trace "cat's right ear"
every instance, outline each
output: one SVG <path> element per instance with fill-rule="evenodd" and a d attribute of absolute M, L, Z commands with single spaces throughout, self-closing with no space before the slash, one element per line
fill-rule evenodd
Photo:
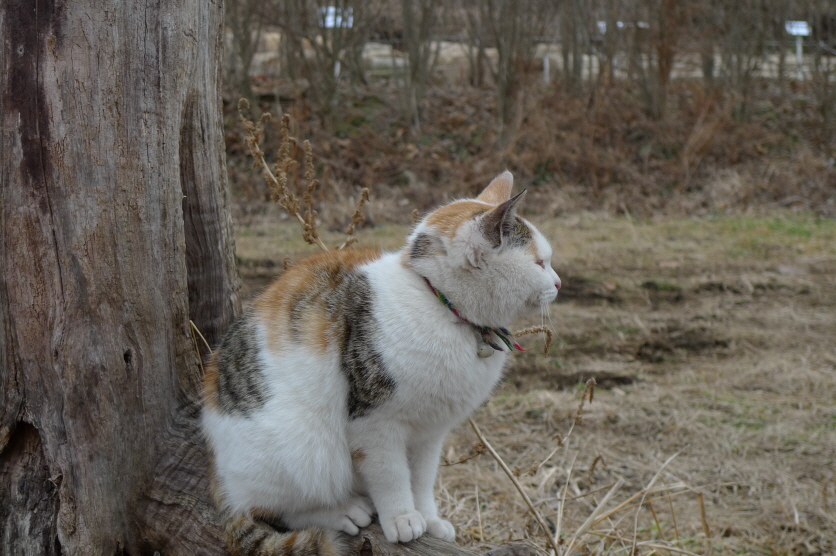
<path fill-rule="evenodd" d="M 513 175 L 508 170 L 495 177 L 476 199 L 477 200 L 493 205 L 499 205 L 509 200 L 513 185 Z"/>
<path fill-rule="evenodd" d="M 484 236 L 490 243 L 495 248 L 500 246 L 504 238 L 513 233 L 516 217 L 517 209 L 526 194 L 526 190 L 523 191 L 485 214 L 482 218 L 482 227 Z"/>

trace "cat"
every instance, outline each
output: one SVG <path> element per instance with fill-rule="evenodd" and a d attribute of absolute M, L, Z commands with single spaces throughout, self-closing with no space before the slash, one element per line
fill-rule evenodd
<path fill-rule="evenodd" d="M 538 229 L 516 214 L 526 191 L 510 198 L 514 177 L 507 171 L 497 177 L 474 199 L 458 200 L 434 210 L 416 225 L 400 251 L 388 254 L 376 249 L 349 249 L 323 253 L 304 259 L 284 272 L 229 329 L 206 369 L 201 424 L 212 455 L 214 496 L 225 521 L 228 548 L 233 555 L 341 554 L 345 549 L 343 533 L 354 536 L 377 515 L 387 541 L 406 543 L 426 533 L 453 542 L 455 535 L 453 524 L 439 516 L 433 492 L 443 441 L 449 431 L 485 401 L 500 379 L 509 351 L 520 348 L 506 328 L 515 318 L 538 309 L 546 314 L 562 283 L 550 264 L 552 249 Z"/>

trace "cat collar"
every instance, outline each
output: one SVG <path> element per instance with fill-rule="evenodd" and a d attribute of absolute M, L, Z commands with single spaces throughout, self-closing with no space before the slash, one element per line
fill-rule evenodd
<path fill-rule="evenodd" d="M 506 328 L 500 327 L 494 328 L 475 324 L 463 317 L 442 292 L 436 289 L 426 276 L 424 279 L 431 290 L 441 302 L 445 306 L 459 319 L 475 328 L 481 335 L 483 342 L 492 348 L 497 351 L 506 351 L 499 345 L 493 341 L 492 335 L 500 339 L 507 347 L 509 351 L 527 351 L 517 342 Z M 480 351 L 480 357 L 485 357 Z"/>

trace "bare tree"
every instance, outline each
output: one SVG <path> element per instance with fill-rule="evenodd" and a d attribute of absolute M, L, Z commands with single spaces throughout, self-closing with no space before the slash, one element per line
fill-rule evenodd
<path fill-rule="evenodd" d="M 720 86 L 736 99 L 734 114 L 738 119 L 746 119 L 749 113 L 751 97 L 756 78 L 761 74 L 768 52 L 768 44 L 777 39 L 778 45 L 782 44 L 783 22 L 775 20 L 781 13 L 780 7 L 785 3 L 780 0 L 746 0 L 730 3 L 719 0 L 708 0 L 703 8 L 700 23 L 703 27 L 704 41 L 715 46 L 711 51 L 711 75 L 704 71 L 710 84 Z M 714 63 L 715 52 L 720 64 Z"/>
<path fill-rule="evenodd" d="M 432 31 L 442 5 L 441 0 L 402 0 L 403 29 L 404 33 L 403 37 L 409 63 L 409 68 L 405 78 L 405 84 L 404 91 L 409 121 L 417 128 L 420 124 L 419 104 L 425 93 L 427 85 L 438 57 L 438 43 L 432 43 Z"/>
<path fill-rule="evenodd" d="M 305 79 L 309 84 L 309 95 L 316 110 L 328 121 L 338 101 L 338 86 L 344 75 L 352 83 L 366 83 L 362 62 L 362 52 L 376 19 L 380 6 L 378 2 L 366 2 L 359 0 L 283 0 L 275 2 L 273 10 L 273 19 L 282 29 L 282 54 L 288 77 Z"/>
<path fill-rule="evenodd" d="M 561 46 L 563 62 L 563 78 L 570 91 L 580 95 L 583 89 L 583 75 L 584 53 L 590 52 L 590 39 L 587 27 L 590 23 L 589 10 L 589 5 L 581 0 L 564 0 L 560 5 L 560 12 Z M 611 27 L 609 31 L 611 37 L 615 30 Z"/>
<path fill-rule="evenodd" d="M 231 34 L 231 38 L 227 77 L 227 85 L 237 89 L 232 97 L 244 96 L 253 104 L 252 82 L 249 75 L 253 60 L 259 44 L 265 19 L 262 9 L 264 2 L 260 0 L 226 0 L 225 12 L 227 25 Z"/>
<path fill-rule="evenodd" d="M 522 102 L 520 96 L 524 89 L 533 65 L 535 48 L 549 27 L 554 25 L 555 3 L 550 0 L 526 0 L 511 2 L 500 0 L 487 0 L 474 3 L 462 3 L 467 12 L 468 32 L 472 43 L 477 49 L 476 62 L 480 68 L 482 61 L 486 62 L 494 82 L 497 105 L 497 123 L 501 135 L 508 135 Z M 486 47 L 495 47 L 497 57 L 492 61 L 484 52 Z"/>
<path fill-rule="evenodd" d="M 638 0 L 633 6 L 628 23 L 629 37 L 629 77 L 636 83 L 643 98 L 645 110 L 649 115 L 657 119 L 664 119 L 667 108 L 667 95 L 678 45 L 683 8 L 674 0 Z"/>

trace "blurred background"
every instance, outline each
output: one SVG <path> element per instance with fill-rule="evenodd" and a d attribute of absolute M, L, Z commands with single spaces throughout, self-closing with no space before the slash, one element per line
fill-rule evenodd
<path fill-rule="evenodd" d="M 692 214 L 773 206 L 797 207 L 833 217 L 836 182 L 836 5 L 830 0 L 706 0 L 679 2 L 672 0 L 520 0 L 512 1 L 370 0 L 229 0 L 226 5 L 227 21 L 224 98 L 230 111 L 228 143 L 234 190 L 245 199 L 259 199 L 264 189 L 259 178 L 237 163 L 247 155 L 235 126 L 238 97 L 274 114 L 290 113 L 299 132 L 313 141 L 322 183 L 339 195 L 351 194 L 352 188 L 369 187 L 379 204 L 374 219 L 403 221 L 413 208 L 425 209 L 453 196 L 473 193 L 491 177 L 507 167 L 538 196 L 538 206 L 552 215 L 591 209 L 645 216 L 659 211 Z M 275 145 L 268 132 L 265 146 Z"/>

